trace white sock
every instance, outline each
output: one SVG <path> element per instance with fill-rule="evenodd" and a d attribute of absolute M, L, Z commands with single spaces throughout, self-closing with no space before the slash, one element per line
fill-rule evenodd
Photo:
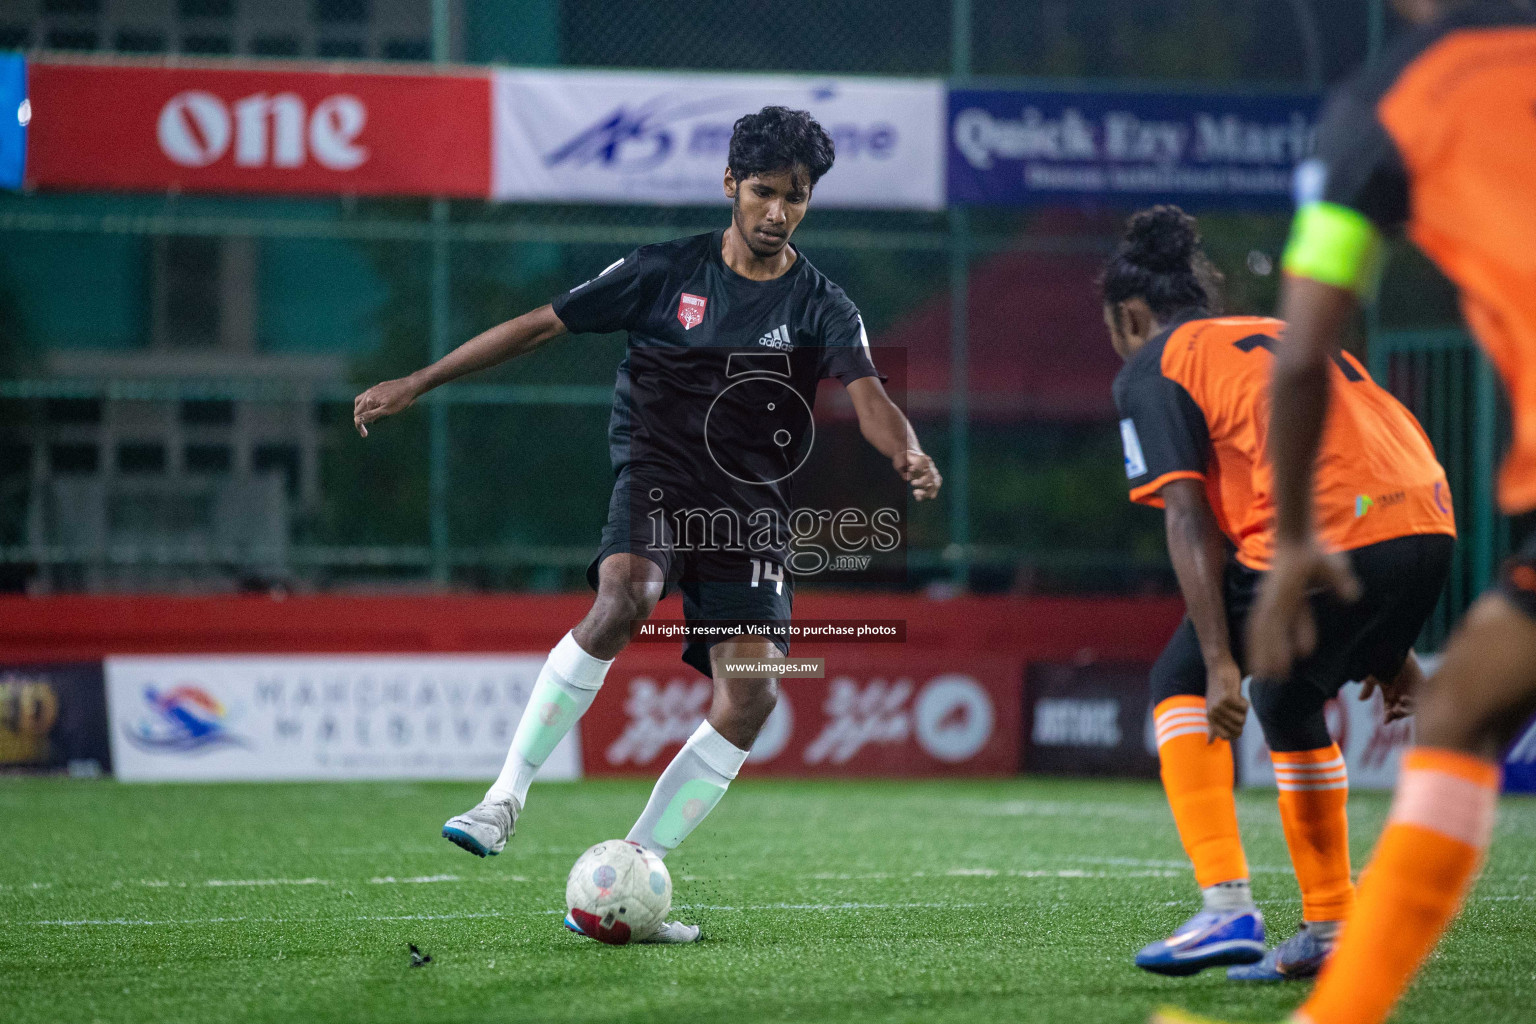
<path fill-rule="evenodd" d="M 1318 922 L 1304 921 L 1307 930 L 1313 934 L 1323 942 L 1331 944 L 1335 941 L 1342 926 L 1343 921 L 1322 921 Z"/>
<path fill-rule="evenodd" d="M 1205 911 L 1224 913 L 1248 910 L 1255 908 L 1249 880 L 1240 879 L 1216 884 L 1202 890 Z"/>
<path fill-rule="evenodd" d="M 660 776 L 645 808 L 627 838 L 664 857 L 687 837 L 718 803 L 746 760 L 749 752 L 736 747 L 717 732 L 706 719 L 696 730 Z"/>
<path fill-rule="evenodd" d="M 515 733 L 507 758 L 497 779 L 486 795 L 487 800 L 514 800 L 519 808 L 525 806 L 529 787 L 535 775 L 555 747 L 592 703 L 613 660 L 597 659 L 582 649 L 571 633 L 567 633 L 552 651 L 541 669 Z"/>

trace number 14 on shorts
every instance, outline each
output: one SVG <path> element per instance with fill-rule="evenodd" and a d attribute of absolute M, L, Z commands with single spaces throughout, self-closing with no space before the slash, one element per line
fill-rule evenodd
<path fill-rule="evenodd" d="M 756 587 L 764 583 L 772 583 L 777 594 L 783 594 L 784 567 L 765 559 L 758 559 L 754 558 L 750 560 L 752 567 L 751 587 Z"/>

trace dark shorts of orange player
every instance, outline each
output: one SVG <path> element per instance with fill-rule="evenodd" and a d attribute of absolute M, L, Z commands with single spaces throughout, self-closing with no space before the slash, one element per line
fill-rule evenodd
<path fill-rule="evenodd" d="M 1418 534 L 1381 542 L 1347 552 L 1354 570 L 1362 584 L 1362 599 L 1349 605 L 1329 595 L 1314 595 L 1310 600 L 1318 628 L 1316 652 L 1296 665 L 1290 678 L 1278 684 L 1255 681 L 1250 695 L 1271 749 L 1280 752 L 1312 750 L 1330 745 L 1322 708 L 1348 682 L 1371 676 L 1386 680 L 1395 677 L 1437 603 L 1449 576 L 1456 538 L 1442 534 Z M 1206 695 L 1206 670 L 1194 626 L 1186 617 L 1153 667 L 1149 684 L 1153 706 L 1176 695 Z M 1224 599 L 1234 654 L 1243 668 L 1247 623 L 1264 575 L 1229 557 L 1226 571 Z M 1536 546 L 1532 546 L 1532 575 L 1536 580 Z M 1536 615 L 1536 591 L 1532 591 L 1530 608 Z"/>

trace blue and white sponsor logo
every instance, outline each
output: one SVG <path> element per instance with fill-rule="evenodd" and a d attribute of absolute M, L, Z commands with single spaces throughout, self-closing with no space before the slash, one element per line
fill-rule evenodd
<path fill-rule="evenodd" d="M 230 732 L 229 724 L 234 715 L 226 705 L 202 686 L 192 683 L 183 683 L 170 688 L 146 687 L 142 694 L 144 703 L 141 715 L 124 729 L 124 735 L 134 745 L 147 752 L 174 753 L 195 753 L 227 745 L 244 745 L 244 740 Z"/>
<path fill-rule="evenodd" d="M 1504 789 L 1511 792 L 1536 793 L 1536 721 L 1533 721 L 1524 733 L 1513 745 L 1505 757 L 1504 774 Z"/>
<path fill-rule="evenodd" d="M 596 165 L 620 171 L 641 172 L 660 166 L 683 145 L 688 151 L 719 150 L 719 124 L 688 122 L 718 112 L 731 105 L 728 99 L 718 97 L 707 100 L 678 100 L 663 96 L 637 106 L 622 104 L 609 111 L 544 157 L 545 164 L 551 167 Z M 724 138 L 728 147 L 730 128 L 726 125 Z M 688 133 L 686 139 L 679 138 L 682 132 Z"/>
<path fill-rule="evenodd" d="M 837 164 L 815 189 L 816 201 L 824 205 L 939 209 L 943 204 L 943 85 L 936 80 L 820 79 L 755 75 L 690 75 L 671 73 L 553 71 L 503 71 L 494 79 L 493 191 L 497 198 L 513 200 L 685 203 L 725 203 L 722 185 L 733 127 L 738 117 L 772 104 L 810 111 L 834 139 Z"/>
<path fill-rule="evenodd" d="M 1124 452 L 1124 462 L 1127 479 L 1134 479 L 1147 473 L 1147 466 L 1134 422 L 1130 417 L 1120 420 L 1120 429 Z"/>
<path fill-rule="evenodd" d="M 1313 158 L 1305 161 L 1296 168 L 1293 184 L 1293 198 L 1295 205 L 1299 207 L 1311 202 L 1320 201 L 1325 193 L 1328 176 L 1328 166 L 1319 158 Z"/>

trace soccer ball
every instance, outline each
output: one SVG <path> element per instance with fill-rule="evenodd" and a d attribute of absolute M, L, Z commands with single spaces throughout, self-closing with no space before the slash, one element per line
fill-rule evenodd
<path fill-rule="evenodd" d="M 577 860 L 568 877 L 565 897 L 570 916 L 587 936 L 608 944 L 619 945 L 642 941 L 656 933 L 664 922 L 671 906 L 672 882 L 662 859 L 638 844 L 625 840 L 610 840 L 592 846 Z"/>

